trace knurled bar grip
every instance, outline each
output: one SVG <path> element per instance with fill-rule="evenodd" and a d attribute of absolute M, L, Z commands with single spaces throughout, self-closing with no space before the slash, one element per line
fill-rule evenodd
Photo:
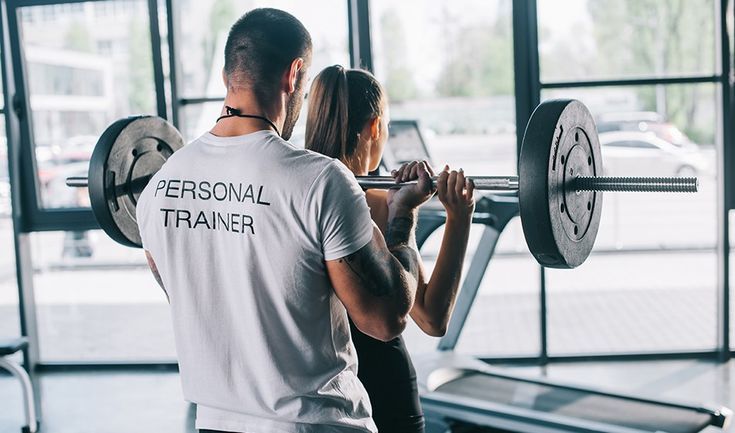
<path fill-rule="evenodd" d="M 575 188 L 579 191 L 599 191 L 622 192 L 663 192 L 686 193 L 694 193 L 698 191 L 699 184 L 697 177 L 593 177 L 577 177 L 575 180 Z"/>
<path fill-rule="evenodd" d="M 693 193 L 698 191 L 698 179 L 693 177 L 578 177 L 574 181 L 574 189 L 581 191 L 636 192 L 660 192 Z M 513 191 L 518 190 L 519 180 L 517 176 L 468 176 L 477 190 L 500 191 Z M 412 181 L 397 184 L 393 178 L 388 176 L 357 176 L 358 183 L 365 189 L 388 189 L 417 183 Z M 70 187 L 88 187 L 88 177 L 68 177 L 65 184 Z M 433 177 L 431 181 L 436 182 L 437 178 Z"/>

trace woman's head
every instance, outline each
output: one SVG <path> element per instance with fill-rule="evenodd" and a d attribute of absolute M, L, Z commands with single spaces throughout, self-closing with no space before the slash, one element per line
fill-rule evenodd
<path fill-rule="evenodd" d="M 375 77 L 367 71 L 355 69 L 348 69 L 335 65 L 326 68 L 315 77 L 308 96 L 309 103 L 306 128 L 306 148 L 339 159 L 353 171 L 359 174 L 367 174 L 361 172 L 375 170 L 379 164 L 387 137 L 388 116 L 386 95 L 382 87 Z"/>

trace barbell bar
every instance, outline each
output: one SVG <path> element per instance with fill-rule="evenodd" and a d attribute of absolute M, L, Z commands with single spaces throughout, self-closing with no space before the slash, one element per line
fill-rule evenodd
<path fill-rule="evenodd" d="M 638 192 L 662 192 L 693 193 L 698 192 L 698 179 L 694 177 L 577 177 L 572 182 L 571 188 L 577 191 Z M 466 176 L 476 190 L 485 191 L 519 191 L 519 178 L 515 176 Z M 390 189 L 417 184 L 417 180 L 398 183 L 391 176 L 356 176 L 358 184 L 364 189 Z M 65 184 L 70 187 L 88 187 L 88 177 L 68 177 Z M 435 175 L 431 180 L 435 186 L 438 179 Z"/>
<path fill-rule="evenodd" d="M 591 252 L 599 227 L 602 205 L 602 192 L 655 192 L 692 193 L 698 191 L 698 179 L 694 177 L 604 177 L 599 140 L 592 115 L 580 101 L 566 99 L 544 101 L 534 111 L 525 130 L 519 161 L 519 176 L 467 176 L 478 191 L 517 191 L 524 235 L 530 251 L 542 266 L 567 269 L 576 267 L 583 263 Z M 92 209 L 102 229 L 112 238 L 123 245 L 141 247 L 135 212 L 138 197 L 150 179 L 173 153 L 184 145 L 180 132 L 163 119 L 152 116 L 138 116 L 119 120 L 111 125 L 101 136 L 93 152 L 87 177 L 69 177 L 66 182 L 69 187 L 88 187 Z M 389 176 L 361 176 L 356 179 L 364 189 L 389 189 L 417 183 L 413 181 L 398 184 Z"/>

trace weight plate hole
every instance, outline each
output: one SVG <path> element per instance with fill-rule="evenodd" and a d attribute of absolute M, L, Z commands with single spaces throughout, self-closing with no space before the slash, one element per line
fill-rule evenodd
<path fill-rule="evenodd" d="M 566 160 L 564 155 L 562 155 L 561 158 L 561 164 L 564 165 Z"/>
<path fill-rule="evenodd" d="M 592 164 L 592 161 L 591 156 L 588 156 L 588 160 L 587 161 L 589 166 L 593 165 Z"/>
<path fill-rule="evenodd" d="M 577 141 L 578 143 L 579 139 L 579 132 L 575 132 L 575 141 Z"/>
<path fill-rule="evenodd" d="M 577 235 L 578 235 L 578 226 L 575 226 L 574 229 L 574 234 Z"/>
<path fill-rule="evenodd" d="M 134 149 L 132 150 L 132 154 L 135 158 L 136 157 L 138 153 L 137 150 L 138 149 Z"/>
<path fill-rule="evenodd" d="M 592 203 L 590 201 L 589 203 L 588 201 L 587 206 L 588 211 L 591 211 L 592 207 Z"/>
<path fill-rule="evenodd" d="M 565 205 L 566 204 L 562 203 L 560 209 L 562 214 L 563 213 L 565 212 Z"/>

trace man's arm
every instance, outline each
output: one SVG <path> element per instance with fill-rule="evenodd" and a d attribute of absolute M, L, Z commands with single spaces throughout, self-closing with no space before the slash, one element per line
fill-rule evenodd
<path fill-rule="evenodd" d="M 414 234 L 416 219 L 416 210 L 405 210 L 397 209 L 390 214 L 385 239 L 377 227 L 373 227 L 373 238 L 367 245 L 356 252 L 343 258 L 326 262 L 328 274 L 337 295 L 345 306 L 353 322 L 364 333 L 382 341 L 388 341 L 400 335 L 405 328 L 408 314 L 412 308 L 417 286 L 420 259 L 416 246 Z"/>
<path fill-rule="evenodd" d="M 429 170 L 424 161 L 409 164 L 393 174 L 397 182 L 412 179 L 419 179 L 416 185 L 403 187 L 388 194 L 388 214 L 385 238 L 373 222 L 373 238 L 365 247 L 350 255 L 337 260 L 327 261 L 327 270 L 336 293 L 342 302 L 355 325 L 364 333 L 380 340 L 388 341 L 400 335 L 405 328 L 408 314 L 412 308 L 420 275 L 420 257 L 415 239 L 415 229 L 417 217 L 417 207 L 430 198 L 434 192 Z"/>
<path fill-rule="evenodd" d="M 150 269 L 155 279 L 166 295 L 167 300 L 170 304 L 169 296 L 164 286 L 162 279 L 155 263 L 149 251 L 145 250 L 145 255 Z"/>

